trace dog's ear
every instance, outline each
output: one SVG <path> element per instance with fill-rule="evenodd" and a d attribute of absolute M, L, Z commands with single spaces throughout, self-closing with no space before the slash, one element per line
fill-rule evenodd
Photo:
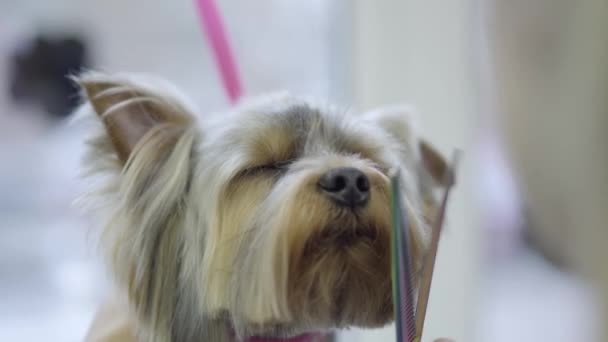
<path fill-rule="evenodd" d="M 438 184 L 446 185 L 445 182 L 449 182 L 451 181 L 448 177 L 447 173 L 449 170 L 449 166 L 442 154 L 435 149 L 429 142 L 423 139 L 419 139 L 418 143 L 418 147 L 420 151 L 421 162 L 424 168 Z"/>
<path fill-rule="evenodd" d="M 423 174 L 423 178 L 430 178 L 435 185 L 443 185 L 446 180 L 447 173 L 449 168 L 448 164 L 442 155 L 426 140 L 420 137 L 416 123 L 414 110 L 410 107 L 404 106 L 395 106 L 380 108 L 365 114 L 367 118 L 372 120 L 392 136 L 401 144 L 400 149 L 407 160 L 415 159 L 416 166 Z"/>
<path fill-rule="evenodd" d="M 86 98 L 103 123 L 117 155 L 122 164 L 126 163 L 138 144 L 149 133 L 156 130 L 164 131 L 170 134 L 177 129 L 189 126 L 194 119 L 180 103 L 169 96 L 147 89 L 143 85 L 135 83 L 125 78 L 116 77 L 97 73 L 88 73 L 74 79 L 81 87 Z"/>

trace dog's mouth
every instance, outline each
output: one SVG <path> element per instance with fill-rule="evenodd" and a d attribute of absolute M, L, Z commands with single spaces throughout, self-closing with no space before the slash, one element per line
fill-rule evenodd
<path fill-rule="evenodd" d="M 349 246 L 358 241 L 367 240 L 371 242 L 376 241 L 378 234 L 377 229 L 370 227 L 356 227 L 355 229 L 347 230 L 339 233 L 335 238 L 335 242 L 340 245 L 345 246 Z"/>
<path fill-rule="evenodd" d="M 316 238 L 316 242 L 322 245 L 328 245 L 343 247 L 348 247 L 358 242 L 364 241 L 367 242 L 373 242 L 377 240 L 378 236 L 378 231 L 376 227 L 366 226 L 357 226 L 355 227 L 351 227 L 345 228 L 341 227 L 337 228 L 331 227 L 327 228 L 320 232 Z"/>
<path fill-rule="evenodd" d="M 377 226 L 362 224 L 351 226 L 334 225 L 326 227 L 309 238 L 304 247 L 304 256 L 313 256 L 328 250 L 346 250 L 363 244 L 373 246 L 383 247 L 378 245 L 382 242 L 382 233 Z"/>

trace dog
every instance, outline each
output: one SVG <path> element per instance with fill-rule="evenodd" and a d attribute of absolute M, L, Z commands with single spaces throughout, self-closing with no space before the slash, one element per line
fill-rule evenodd
<path fill-rule="evenodd" d="M 275 341 L 312 341 L 317 334 L 353 326 L 371 328 L 384 326 L 393 320 L 390 247 L 391 238 L 389 172 L 400 169 L 402 198 L 410 220 L 414 266 L 419 270 L 438 203 L 435 193 L 447 168 L 444 158 L 419 135 L 409 107 L 391 107 L 359 115 L 284 93 L 246 99 L 226 113 L 203 119 L 189 101 L 167 82 L 139 75 L 117 75 L 88 72 L 74 78 L 82 90 L 84 103 L 80 111 L 100 123 L 88 144 L 85 166 L 88 174 L 101 179 L 100 186 L 85 197 L 94 202 L 105 226 L 101 239 L 111 272 L 124 299 L 97 318 L 89 334 L 88 341 L 220 341 L 256 341 L 266 337 Z"/>

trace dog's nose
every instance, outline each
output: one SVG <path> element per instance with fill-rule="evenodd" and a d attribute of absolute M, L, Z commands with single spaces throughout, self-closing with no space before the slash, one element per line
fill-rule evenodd
<path fill-rule="evenodd" d="M 343 167 L 330 170 L 322 175 L 318 183 L 321 189 L 332 199 L 336 202 L 341 205 L 352 207 L 356 207 L 365 205 L 369 199 L 370 193 L 369 194 L 370 186 L 368 177 L 361 171 L 355 168 L 349 167 Z"/>

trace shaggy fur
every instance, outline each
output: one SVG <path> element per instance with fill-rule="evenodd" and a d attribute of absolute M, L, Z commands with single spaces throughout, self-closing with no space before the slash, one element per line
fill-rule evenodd
<path fill-rule="evenodd" d="M 84 112 L 95 112 L 104 126 L 90 142 L 86 164 L 92 175 L 104 176 L 103 187 L 88 197 L 99 203 L 105 203 L 103 246 L 117 283 L 127 296 L 134 323 L 133 331 L 141 341 L 233 341 L 252 336 L 288 337 L 307 332 L 352 326 L 377 327 L 391 322 L 393 315 L 390 274 L 389 170 L 398 167 L 402 173 L 402 197 L 410 216 L 415 264 L 419 266 L 426 243 L 428 224 L 436 204 L 432 194 L 435 176 L 444 172 L 443 158 L 418 138 L 404 107 L 380 111 L 358 117 L 284 94 L 253 99 L 214 119 L 197 120 L 195 110 L 171 88 L 158 81 L 136 77 L 90 73 L 77 78 L 86 98 Z M 370 181 L 370 200 L 362 209 L 340 207 L 318 188 L 319 178 L 330 169 L 348 166 L 362 171 Z"/>

